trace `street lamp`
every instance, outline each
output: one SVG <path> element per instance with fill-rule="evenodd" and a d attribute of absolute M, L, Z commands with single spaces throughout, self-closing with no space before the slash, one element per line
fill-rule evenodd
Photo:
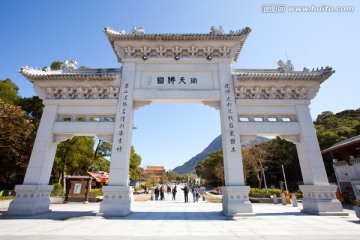
<path fill-rule="evenodd" d="M 264 185 L 266 190 L 266 193 L 268 193 L 267 182 L 266 184 L 265 170 L 268 168 L 266 167 L 262 167 L 261 169 L 264 181 Z"/>

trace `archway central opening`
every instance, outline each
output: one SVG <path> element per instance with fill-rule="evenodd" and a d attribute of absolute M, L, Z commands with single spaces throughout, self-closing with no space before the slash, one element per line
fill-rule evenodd
<path fill-rule="evenodd" d="M 132 143 L 136 151 L 142 158 L 141 166 L 145 168 L 148 166 L 163 166 L 167 173 L 175 169 L 177 173 L 182 174 L 193 173 L 199 159 L 193 158 L 200 153 L 217 137 L 221 134 L 220 119 L 219 111 L 199 103 L 177 103 L 173 104 L 165 103 L 155 103 L 148 106 L 136 110 L 134 114 L 134 127 Z M 151 185 L 158 184 L 152 181 Z M 186 166 L 182 165 L 187 162 Z"/>

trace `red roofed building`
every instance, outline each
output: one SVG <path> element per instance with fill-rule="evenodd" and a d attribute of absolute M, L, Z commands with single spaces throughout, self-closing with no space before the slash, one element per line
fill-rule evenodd
<path fill-rule="evenodd" d="M 150 176 L 152 178 L 160 179 L 161 177 L 165 172 L 165 170 L 163 166 L 147 166 L 145 169 L 145 170 Z"/>

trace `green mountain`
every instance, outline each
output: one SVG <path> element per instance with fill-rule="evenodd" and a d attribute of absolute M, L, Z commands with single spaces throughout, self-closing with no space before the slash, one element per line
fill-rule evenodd
<path fill-rule="evenodd" d="M 172 170 L 173 171 L 179 174 L 184 174 L 192 172 L 194 172 L 196 167 L 200 161 L 204 160 L 209 154 L 215 151 L 223 149 L 222 148 L 222 142 L 221 135 L 220 135 L 214 139 L 202 152 L 193 157 L 182 165 L 177 167 Z M 254 144 L 258 142 L 265 141 L 269 141 L 269 139 L 268 138 L 260 137 L 256 137 L 256 139 L 248 143 L 241 145 L 244 147 L 248 146 L 250 144 Z"/>

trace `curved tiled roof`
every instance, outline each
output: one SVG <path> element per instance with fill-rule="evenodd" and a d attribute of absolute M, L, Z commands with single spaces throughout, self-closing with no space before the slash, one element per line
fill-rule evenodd
<path fill-rule="evenodd" d="M 323 155 L 325 153 L 331 152 L 335 150 L 340 149 L 344 147 L 346 147 L 350 145 L 356 144 L 360 144 L 360 135 L 356 135 L 358 136 L 353 137 L 337 143 L 326 149 L 322 151 Z"/>
<path fill-rule="evenodd" d="M 223 34 L 201 33 L 184 33 L 178 34 L 174 33 L 156 34 L 124 34 L 121 32 L 112 29 L 108 27 L 104 27 L 104 31 L 110 41 L 121 40 L 148 40 L 152 41 L 157 40 L 170 41 L 193 40 L 242 40 L 244 35 L 248 35 L 251 31 L 250 27 L 246 27 L 242 30 L 227 34 Z"/>
<path fill-rule="evenodd" d="M 24 67 L 19 70 L 21 74 L 31 82 L 39 80 L 51 81 L 52 80 L 69 80 L 82 81 L 86 80 L 107 81 L 111 81 L 116 80 L 117 76 L 121 75 L 121 68 L 115 69 L 78 69 L 63 71 L 65 70 L 55 70 L 45 71 L 28 67 Z"/>
<path fill-rule="evenodd" d="M 146 171 L 165 171 L 164 167 L 162 166 L 147 166 L 146 169 Z"/>
<path fill-rule="evenodd" d="M 241 30 L 235 31 L 230 32 L 232 33 L 225 34 L 203 33 L 184 33 L 178 34 L 174 33 L 156 34 L 126 34 L 122 32 L 117 31 L 108 27 L 104 27 L 104 32 L 109 40 L 112 47 L 117 56 L 119 62 L 123 62 L 122 61 L 121 57 L 116 53 L 114 43 L 116 41 L 151 41 L 155 42 L 164 41 L 170 42 L 171 41 L 224 41 L 232 41 L 239 42 L 239 46 L 234 55 L 233 61 L 236 62 L 241 50 L 244 43 L 251 30 L 249 27 L 246 27 Z"/>
<path fill-rule="evenodd" d="M 276 79 L 277 80 L 318 80 L 322 82 L 329 78 L 335 71 L 330 68 L 323 69 L 310 71 L 295 71 L 283 72 L 278 69 L 266 69 L 262 70 L 252 69 L 239 69 L 233 70 L 233 74 L 237 74 L 237 80 L 242 81 L 246 81 L 263 80 L 263 81 Z"/>

